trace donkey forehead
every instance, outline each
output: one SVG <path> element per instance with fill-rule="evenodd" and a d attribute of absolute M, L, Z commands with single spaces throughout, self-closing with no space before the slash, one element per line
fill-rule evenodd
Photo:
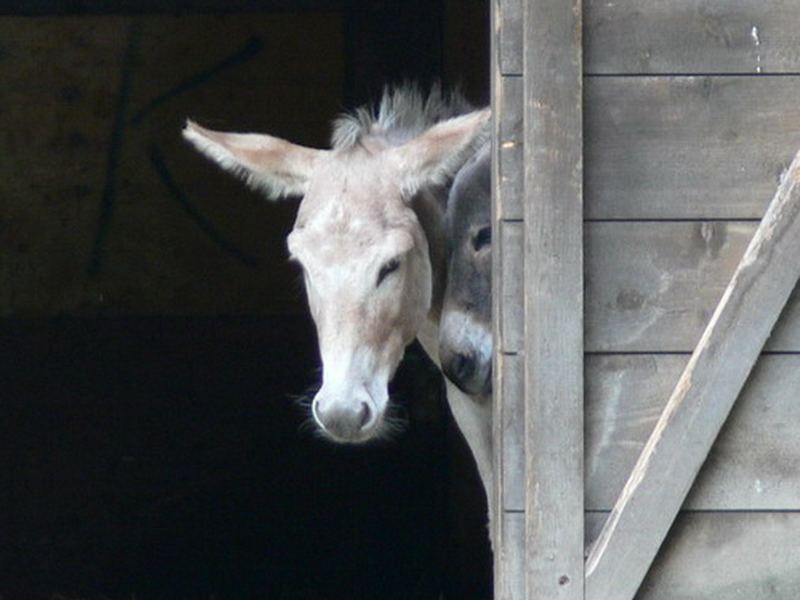
<path fill-rule="evenodd" d="M 403 252 L 411 248 L 419 226 L 415 213 L 403 199 L 398 182 L 380 158 L 357 152 L 352 152 L 342 155 L 336 154 L 322 164 L 313 175 L 307 192 L 301 202 L 290 241 L 290 250 L 295 253 L 303 248 L 309 253 L 320 254 L 333 247 L 333 254 L 362 253 L 370 249 L 381 248 Z"/>
<path fill-rule="evenodd" d="M 314 266 L 327 267 L 333 265 L 348 265 L 351 271 L 359 265 L 364 266 L 406 253 L 415 246 L 415 235 L 405 226 L 389 226 L 378 229 L 367 226 L 366 221 L 355 217 L 358 223 L 343 221 L 329 223 L 330 227 L 321 227 L 295 228 L 287 239 L 290 253 L 308 267 Z"/>
<path fill-rule="evenodd" d="M 329 210 L 344 211 L 378 219 L 382 214 L 390 218 L 393 213 L 402 213 L 405 208 L 401 192 L 400 178 L 394 163 L 386 158 L 384 153 L 373 154 L 357 147 L 347 151 L 335 151 L 320 160 L 309 179 L 306 193 L 301 204 L 298 216 L 298 224 L 317 219 L 327 219 Z"/>

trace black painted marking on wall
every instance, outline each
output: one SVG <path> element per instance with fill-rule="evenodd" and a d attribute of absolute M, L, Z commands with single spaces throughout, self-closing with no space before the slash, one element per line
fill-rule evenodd
<path fill-rule="evenodd" d="M 148 155 L 154 168 L 169 194 L 181 207 L 191 220 L 220 248 L 246 266 L 252 268 L 257 268 L 259 264 L 256 258 L 246 253 L 225 237 L 209 219 L 203 215 L 190 199 L 179 187 L 175 181 L 160 151 L 157 146 L 151 145 L 148 149 Z"/>
<path fill-rule="evenodd" d="M 121 148 L 124 140 L 125 118 L 130 96 L 135 62 L 141 42 L 142 26 L 137 19 L 130 23 L 128 30 L 128 39 L 122 63 L 120 87 L 117 96 L 110 141 L 108 150 L 105 180 L 95 235 L 87 267 L 87 273 L 90 277 L 98 274 L 103 269 L 105 246 L 112 220 L 115 207 L 116 185 L 117 173 Z"/>
<path fill-rule="evenodd" d="M 211 67 L 189 78 L 156 97 L 135 113 L 127 122 L 136 126 L 151 112 L 159 107 L 172 98 L 197 87 L 205 83 L 224 70 L 243 64 L 256 57 L 264 47 L 263 41 L 257 36 L 251 36 L 240 49 Z"/>

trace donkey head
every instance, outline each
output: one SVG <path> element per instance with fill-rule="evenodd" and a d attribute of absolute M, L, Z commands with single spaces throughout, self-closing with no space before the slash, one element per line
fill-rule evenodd
<path fill-rule="evenodd" d="M 458 173 L 451 188 L 447 207 L 446 226 L 448 245 L 448 273 L 440 329 L 440 357 L 443 371 L 451 381 L 467 394 L 478 396 L 491 394 L 492 384 L 491 269 L 491 158 L 490 147 L 487 143 Z"/>
<path fill-rule="evenodd" d="M 399 141 L 377 121 L 362 126 L 357 135 L 335 135 L 333 150 L 309 149 L 268 135 L 214 132 L 188 122 L 183 134 L 196 148 L 228 170 L 239 174 L 253 187 L 264 190 L 269 197 L 302 196 L 294 227 L 288 238 L 289 255 L 302 266 L 310 310 L 316 326 L 323 368 L 322 385 L 312 404 L 313 417 L 321 428 L 333 441 L 359 443 L 378 436 L 385 429 L 389 382 L 403 355 L 404 349 L 416 336 L 427 316 L 432 303 L 432 269 L 426 235 L 411 200 L 431 186 L 444 182 L 470 155 L 489 117 L 488 111 L 478 111 L 439 122 Z M 351 118 L 351 127 L 357 127 L 362 115 Z"/>

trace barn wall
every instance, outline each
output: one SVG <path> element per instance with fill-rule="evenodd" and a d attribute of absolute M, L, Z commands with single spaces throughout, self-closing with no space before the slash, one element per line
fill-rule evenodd
<path fill-rule="evenodd" d="M 795 100 L 800 92 L 800 44 L 793 25 L 800 21 L 800 5 L 790 2 L 694 0 L 677 4 L 642 0 L 624 3 L 584 1 L 586 277 L 586 463 L 587 543 L 612 505 L 746 247 L 783 173 L 800 145 L 800 121 Z M 797 436 L 798 300 L 790 301 L 710 455 L 637 598 L 789 599 L 798 596 L 800 559 L 793 549 L 800 513 L 800 475 L 794 467 L 800 460 Z"/>
<path fill-rule="evenodd" d="M 779 0 L 692 0 L 685 2 L 583 0 L 584 322 L 586 544 L 594 542 L 793 156 L 800 145 L 800 43 L 795 26 L 800 20 L 800 4 Z M 797 573 L 800 559 L 794 549 L 800 518 L 800 449 L 797 443 L 797 373 L 800 362 L 800 294 L 794 292 L 641 589 L 637 599 L 791 599 L 800 595 Z M 496 435 L 500 516 L 497 595 L 501 598 L 525 598 L 525 544 L 538 543 L 524 528 L 530 501 L 525 485 L 525 442 L 532 416 L 524 414 L 527 329 L 534 325 L 522 317 L 531 292 L 524 279 L 531 196 L 523 179 L 531 152 L 544 151 L 540 138 L 525 137 L 530 126 L 522 119 L 536 99 L 526 93 L 525 80 L 534 50 L 523 46 L 532 26 L 525 19 L 527 3 L 517 0 L 494 0 L 495 203 Z"/>

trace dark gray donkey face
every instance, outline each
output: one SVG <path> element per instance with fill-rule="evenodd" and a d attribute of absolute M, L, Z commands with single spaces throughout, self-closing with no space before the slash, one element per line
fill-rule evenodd
<path fill-rule="evenodd" d="M 442 368 L 446 376 L 464 392 L 471 395 L 483 395 L 491 393 L 491 373 L 492 351 L 491 317 L 491 153 L 488 143 L 459 171 L 451 189 L 447 207 L 448 275 L 440 331 L 440 356 Z"/>

